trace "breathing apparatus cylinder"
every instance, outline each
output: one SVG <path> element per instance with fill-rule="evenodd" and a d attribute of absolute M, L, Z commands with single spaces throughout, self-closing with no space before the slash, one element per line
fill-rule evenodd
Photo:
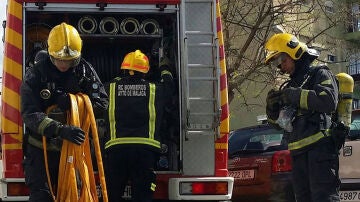
<path fill-rule="evenodd" d="M 337 117 L 339 122 L 343 122 L 345 126 L 350 126 L 351 122 L 352 104 L 352 98 L 354 85 L 354 81 L 352 77 L 349 75 L 345 73 L 340 73 L 336 75 L 336 76 L 339 83 L 339 100 L 337 108 L 337 113 L 338 117 Z"/>

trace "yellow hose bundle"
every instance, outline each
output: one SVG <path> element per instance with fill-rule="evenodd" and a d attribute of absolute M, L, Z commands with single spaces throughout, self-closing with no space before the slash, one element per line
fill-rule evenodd
<path fill-rule="evenodd" d="M 71 125 L 80 127 L 85 133 L 85 140 L 83 144 L 77 145 L 66 140 L 64 140 L 62 145 L 59 169 L 57 193 L 56 198 L 51 187 L 50 188 L 54 201 L 59 202 L 69 201 L 70 202 L 98 202 L 96 187 L 93 168 L 91 157 L 89 135 L 90 129 L 95 149 L 95 154 L 99 172 L 99 176 L 103 199 L 104 202 L 108 202 L 104 171 L 103 166 L 96 124 L 90 99 L 87 95 L 80 93 L 76 95 L 69 94 L 71 102 L 71 111 L 67 113 L 67 122 Z M 47 164 L 46 143 L 45 137 L 43 137 L 44 150 L 46 170 L 47 172 L 49 185 L 51 185 Z"/>

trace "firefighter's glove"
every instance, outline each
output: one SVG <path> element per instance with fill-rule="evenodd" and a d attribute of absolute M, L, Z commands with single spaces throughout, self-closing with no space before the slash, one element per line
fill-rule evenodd
<path fill-rule="evenodd" d="M 159 68 L 162 70 L 164 69 L 169 70 L 171 62 L 170 63 L 169 57 L 168 59 L 165 55 L 164 57 L 161 57 L 160 60 L 159 64 Z"/>
<path fill-rule="evenodd" d="M 276 120 L 278 117 L 281 105 L 281 92 L 279 91 L 274 90 L 270 90 L 268 93 L 266 100 L 266 109 L 267 117 L 272 120 Z"/>
<path fill-rule="evenodd" d="M 57 95 L 56 102 L 58 106 L 61 110 L 66 111 L 70 109 L 71 105 L 70 98 L 68 94 L 60 91 L 57 91 L 58 97 Z"/>
<path fill-rule="evenodd" d="M 350 128 L 351 127 L 347 126 L 342 122 L 334 122 L 331 128 L 331 135 L 336 146 L 337 150 L 339 150 L 343 147 L 345 143 L 345 139 L 348 138 L 349 138 Z"/>
<path fill-rule="evenodd" d="M 58 129 L 58 135 L 64 139 L 68 140 L 78 145 L 79 145 L 83 143 L 85 139 L 85 135 L 84 131 L 80 128 L 75 126 L 65 125 L 60 125 Z"/>
<path fill-rule="evenodd" d="M 282 103 L 287 106 L 292 105 L 290 106 L 298 107 L 300 103 L 301 88 L 298 88 L 290 87 L 282 90 L 281 99 L 282 97 Z"/>

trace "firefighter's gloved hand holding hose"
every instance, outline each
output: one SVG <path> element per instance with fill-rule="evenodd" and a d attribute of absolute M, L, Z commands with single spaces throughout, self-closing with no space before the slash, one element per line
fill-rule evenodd
<path fill-rule="evenodd" d="M 58 187 L 56 195 L 51 186 L 50 191 L 55 202 L 70 201 L 78 201 L 85 202 L 98 201 L 93 168 L 92 164 L 89 139 L 89 134 L 91 129 L 99 171 L 100 182 L 102 189 L 103 201 L 107 201 L 107 194 L 103 168 L 95 119 L 92 109 L 90 100 L 86 95 L 82 94 L 72 95 L 68 95 L 70 102 L 70 111 L 67 112 L 68 116 L 67 123 L 70 125 L 55 124 L 55 136 L 59 136 L 65 140 L 70 142 L 64 141 L 62 146 L 59 170 L 59 176 Z M 47 175 L 48 175 L 48 183 L 52 185 L 48 172 L 47 162 L 45 162 Z M 44 136 L 43 140 L 44 148 L 46 148 L 46 140 Z M 47 152 L 44 150 L 45 161 L 47 161 Z"/>
<path fill-rule="evenodd" d="M 56 92 L 58 95 L 56 101 L 57 105 L 61 110 L 65 111 L 69 110 L 71 105 L 69 95 L 61 90 L 59 88 Z"/>
<path fill-rule="evenodd" d="M 76 144 L 79 145 L 83 143 L 85 139 L 85 135 L 84 131 L 80 128 L 75 126 L 67 125 L 60 125 L 58 129 L 59 131 L 59 136 Z"/>
<path fill-rule="evenodd" d="M 61 138 L 66 139 L 78 145 L 79 145 L 83 143 L 85 139 L 85 135 L 84 131 L 80 128 L 75 126 L 58 124 L 56 130 L 56 131 Z M 57 102 L 57 106 L 64 111 L 66 111 L 70 109 L 71 108 L 71 104 L 69 95 L 59 90 L 57 90 L 58 96 L 56 102 Z"/>

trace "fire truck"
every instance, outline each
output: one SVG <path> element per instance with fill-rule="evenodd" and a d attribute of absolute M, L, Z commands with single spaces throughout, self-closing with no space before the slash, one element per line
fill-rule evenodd
<path fill-rule="evenodd" d="M 177 200 L 189 200 L 226 201 L 231 199 L 234 178 L 228 176 L 227 164 L 229 124 L 229 112 L 226 71 L 219 3 L 217 0 L 7 0 L 7 20 L 3 23 L 4 31 L 4 53 L 2 86 L 1 133 L 2 160 L 0 176 L 0 196 L 2 201 L 27 201 L 29 192 L 24 183 L 22 141 L 25 127 L 20 115 L 20 97 L 19 90 L 25 71 L 32 67 L 35 53 L 47 47 L 47 36 L 52 27 L 63 22 L 73 25 L 79 32 L 83 42 L 82 56 L 91 63 L 104 84 L 108 82 L 120 73 L 120 65 L 126 53 L 139 49 L 149 57 L 151 69 L 149 73 L 149 79 L 157 79 L 159 59 L 165 56 L 170 59 L 175 83 L 177 87 L 172 99 L 172 106 L 168 107 L 163 124 L 162 151 L 156 163 L 157 185 L 154 199 L 166 201 Z M 101 117 L 96 117 L 99 131 L 106 124 Z M 125 198 L 131 198 L 131 183 L 124 193 Z"/>

